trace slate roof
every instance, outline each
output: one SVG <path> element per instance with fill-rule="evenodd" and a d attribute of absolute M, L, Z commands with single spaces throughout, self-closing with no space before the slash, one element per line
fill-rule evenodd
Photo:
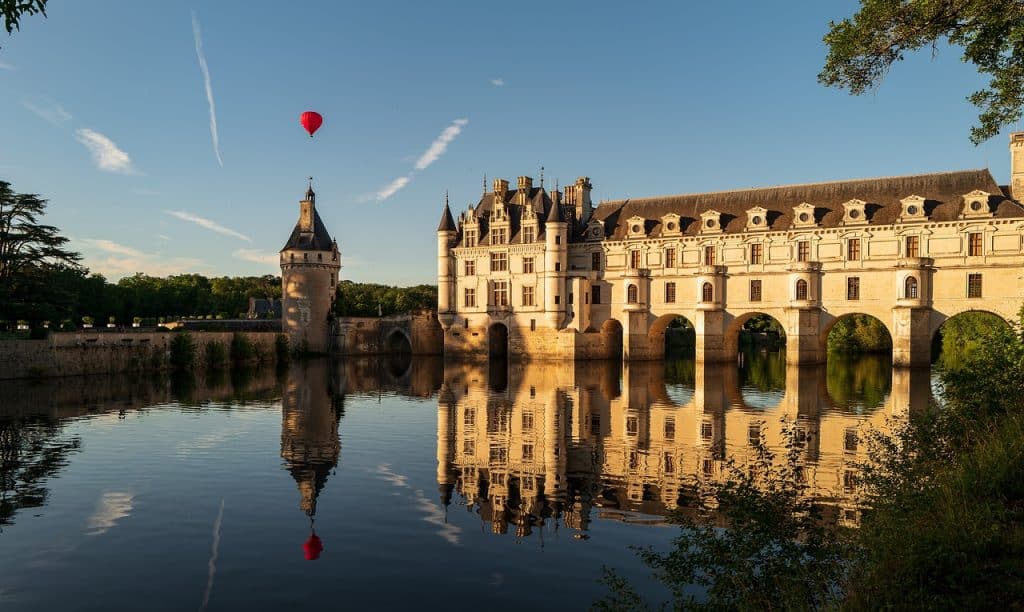
<path fill-rule="evenodd" d="M 437 231 L 455 231 L 457 228 L 452 216 L 449 205 L 446 202 Z"/>
<path fill-rule="evenodd" d="M 298 222 L 292 232 L 282 251 L 291 249 L 317 251 L 330 251 L 333 247 L 333 241 L 314 206 L 313 213 L 313 232 L 301 232 Z"/>
<path fill-rule="evenodd" d="M 542 242 L 545 232 L 545 221 L 551 221 L 552 197 L 543 187 L 532 187 L 527 195 L 525 207 L 516 203 L 518 190 L 514 189 L 507 191 L 503 200 L 510 229 L 507 244 L 521 244 L 524 207 L 532 208 L 537 218 L 537 228 L 534 242 Z M 473 209 L 473 215 L 479 224 L 478 246 L 490 246 L 489 225 L 497 198 L 495 192 L 486 192 Z M 555 213 L 556 219 L 564 222 L 573 220 L 573 215 L 567 214 L 574 207 L 561 205 Z M 570 241 L 572 241 L 572 231 L 570 231 Z"/>
<path fill-rule="evenodd" d="M 815 220 L 820 228 L 838 228 L 845 213 L 843 203 L 856 198 L 866 202 L 865 211 L 869 225 L 894 224 L 902 210 L 900 200 L 913 194 L 925 198 L 925 211 L 931 221 L 953 221 L 961 214 L 964 195 L 977 189 L 990 193 L 989 206 L 995 218 L 1024 218 L 1024 208 L 1008 198 L 987 169 L 977 169 L 927 174 L 769 187 L 740 190 L 607 201 L 598 206 L 593 216 L 605 223 L 606 238 L 622 240 L 627 234 L 626 220 L 634 216 L 644 217 L 647 236 L 661 236 L 661 217 L 669 213 L 680 214 L 680 228 L 684 236 L 699 234 L 701 213 L 711 210 L 721 213 L 721 226 L 724 233 L 736 233 L 745 231 L 747 220 L 746 210 L 759 206 L 765 208 L 770 231 L 789 230 L 793 225 L 793 207 L 805 202 L 815 206 Z"/>

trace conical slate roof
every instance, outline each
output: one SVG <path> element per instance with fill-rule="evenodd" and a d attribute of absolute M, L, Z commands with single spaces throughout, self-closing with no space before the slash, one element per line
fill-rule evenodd
<path fill-rule="evenodd" d="M 456 231 L 457 228 L 448 204 L 446 202 L 437 231 Z"/>
<path fill-rule="evenodd" d="M 319 215 L 314 207 L 313 214 L 313 232 L 302 232 L 298 223 L 297 223 L 286 244 L 281 251 L 291 249 L 317 251 L 330 251 L 333 247 L 333 241 Z"/>

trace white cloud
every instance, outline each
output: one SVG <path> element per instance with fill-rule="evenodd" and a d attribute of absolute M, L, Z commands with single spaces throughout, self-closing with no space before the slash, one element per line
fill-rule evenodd
<path fill-rule="evenodd" d="M 147 256 L 143 258 L 110 256 L 105 258 L 91 257 L 86 253 L 84 264 L 93 272 L 100 273 L 110 280 L 114 280 L 139 273 L 160 277 L 188 273 L 208 273 L 212 269 L 209 265 L 197 258 Z"/>
<path fill-rule="evenodd" d="M 71 114 L 57 104 L 48 105 L 45 107 L 37 105 L 27 100 L 23 100 L 22 104 L 26 109 L 48 122 L 52 125 L 56 126 L 72 119 Z"/>
<path fill-rule="evenodd" d="M 438 504 L 427 498 L 422 490 L 418 489 L 415 491 L 416 501 L 420 509 L 425 515 L 422 520 L 435 526 L 438 527 L 437 534 L 450 544 L 456 546 L 460 546 L 460 540 L 461 528 L 453 524 L 447 523 L 445 512 Z"/>
<path fill-rule="evenodd" d="M 128 154 L 118 148 L 116 144 L 103 134 L 89 129 L 78 129 L 75 138 L 89 150 L 95 163 L 99 169 L 106 171 L 125 174 L 137 174 Z"/>
<path fill-rule="evenodd" d="M 501 78 L 497 78 L 495 79 L 491 79 L 490 82 L 493 86 L 498 87 L 502 87 L 505 85 L 505 81 Z"/>
<path fill-rule="evenodd" d="M 116 525 L 119 520 L 130 515 L 133 508 L 133 494 L 124 492 L 106 492 L 99 500 L 95 511 L 87 520 L 86 535 L 101 535 Z"/>
<path fill-rule="evenodd" d="M 464 126 L 468 124 L 468 119 L 462 118 L 457 119 L 438 136 L 416 162 L 415 167 L 416 170 L 423 170 L 433 163 L 444 154 L 448 146 L 460 133 Z"/>
<path fill-rule="evenodd" d="M 165 210 L 164 213 L 175 217 L 182 220 L 190 222 L 220 234 L 237 238 L 248 242 L 252 241 L 248 236 L 219 224 L 214 221 L 183 211 L 175 211 Z"/>
<path fill-rule="evenodd" d="M 276 253 L 269 253 L 253 249 L 237 249 L 231 254 L 236 258 L 246 261 L 274 266 L 276 267 L 279 263 L 279 255 Z"/>
<path fill-rule="evenodd" d="M 411 181 L 411 175 L 408 175 L 397 178 L 379 191 L 377 193 L 375 197 L 377 201 L 382 201 L 390 197 L 406 186 Z"/>
<path fill-rule="evenodd" d="M 12 70 L 10 71 L 17 70 L 15 66 L 6 62 L 0 61 L 0 69 L 7 70 Z"/>
<path fill-rule="evenodd" d="M 107 239 L 83 239 L 84 242 L 105 252 L 132 257 L 141 258 L 149 257 L 144 253 L 131 247 L 126 246 Z"/>
<path fill-rule="evenodd" d="M 170 237 L 166 235 L 162 234 L 158 234 L 158 238 L 162 240 L 170 240 Z"/>
<path fill-rule="evenodd" d="M 212 83 L 209 70 L 203 50 L 200 28 L 196 13 L 193 10 L 192 17 L 192 22 L 196 51 L 199 64 L 203 76 L 204 86 L 209 108 L 210 120 L 210 128 L 213 147 L 219 166 L 224 167 L 219 149 L 219 140 L 215 104 L 212 89 Z"/>
<path fill-rule="evenodd" d="M 213 539 L 210 559 L 208 562 L 208 579 L 200 609 L 201 612 L 207 609 L 215 578 L 220 539 L 220 534 L 223 516 L 224 506 L 224 499 L 222 499 L 220 505 L 219 511 L 214 523 L 213 530 Z"/>

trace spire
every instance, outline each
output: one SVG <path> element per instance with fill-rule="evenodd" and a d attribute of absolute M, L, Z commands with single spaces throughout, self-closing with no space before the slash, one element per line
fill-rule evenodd
<path fill-rule="evenodd" d="M 565 222 L 561 210 L 561 206 L 554 200 L 552 200 L 552 204 L 547 217 L 546 223 L 554 223 L 556 222 L 561 223 Z"/>
<path fill-rule="evenodd" d="M 439 232 L 446 231 L 456 231 L 457 229 L 450 210 L 447 191 L 446 190 L 445 205 L 437 231 Z"/>
<path fill-rule="evenodd" d="M 540 166 L 540 186 L 543 190 L 544 184 L 544 166 Z"/>
<path fill-rule="evenodd" d="M 313 177 L 312 176 L 308 177 L 308 188 L 306 194 L 306 200 L 313 202 L 315 201 L 315 193 L 312 188 L 312 183 Z"/>

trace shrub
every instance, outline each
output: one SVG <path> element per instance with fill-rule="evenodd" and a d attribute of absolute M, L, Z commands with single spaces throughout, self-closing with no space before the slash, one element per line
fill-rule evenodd
<path fill-rule="evenodd" d="M 256 356 L 256 352 L 253 343 L 243 333 L 235 332 L 232 336 L 230 351 L 231 357 L 231 361 L 236 364 L 251 362 Z"/>
<path fill-rule="evenodd" d="M 195 362 L 195 346 L 191 334 L 186 332 L 175 334 L 170 343 L 170 362 L 172 367 L 176 370 L 191 370 Z"/>
<path fill-rule="evenodd" d="M 206 367 L 212 369 L 222 369 L 226 364 L 228 355 L 224 343 L 215 340 L 207 343 L 205 347 Z"/>

